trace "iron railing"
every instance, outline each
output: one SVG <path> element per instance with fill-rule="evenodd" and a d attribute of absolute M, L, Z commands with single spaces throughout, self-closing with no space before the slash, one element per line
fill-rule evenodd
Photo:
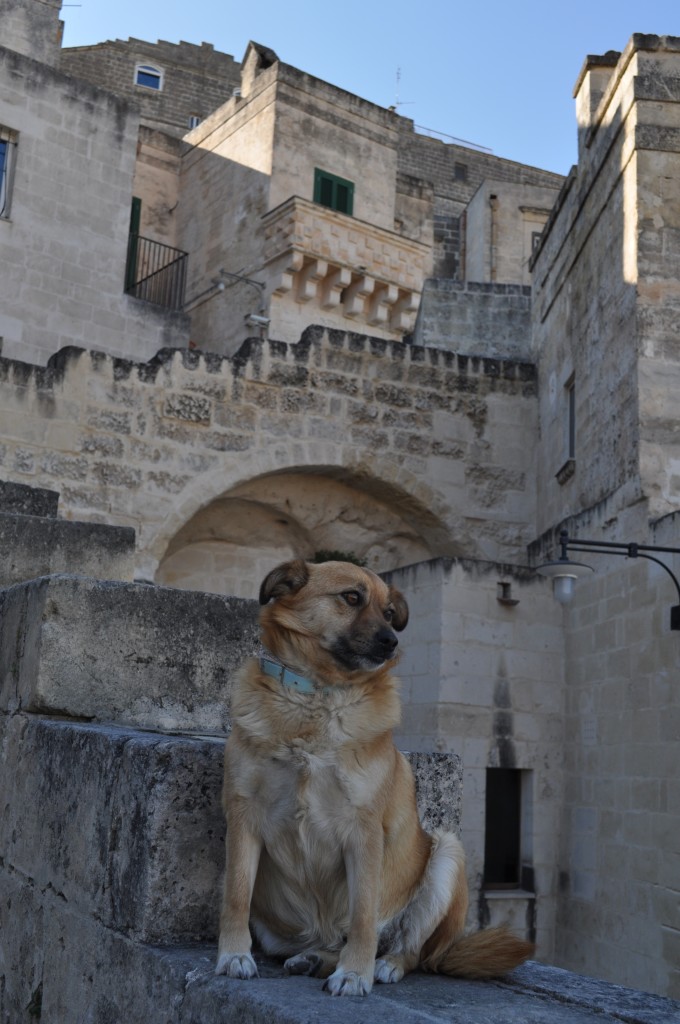
<path fill-rule="evenodd" d="M 125 284 L 125 292 L 139 299 L 174 310 L 181 310 L 184 304 L 187 268 L 187 253 L 167 245 L 133 233 L 129 237 Z"/>

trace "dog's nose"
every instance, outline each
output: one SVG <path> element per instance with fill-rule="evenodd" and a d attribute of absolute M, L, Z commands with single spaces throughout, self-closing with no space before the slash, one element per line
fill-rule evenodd
<path fill-rule="evenodd" d="M 398 639 L 392 630 L 384 628 L 379 630 L 375 638 L 377 643 L 386 656 L 391 655 L 398 643 Z"/>

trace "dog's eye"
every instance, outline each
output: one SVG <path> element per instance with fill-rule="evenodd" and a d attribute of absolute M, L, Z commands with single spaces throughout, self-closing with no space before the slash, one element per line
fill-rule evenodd
<path fill-rule="evenodd" d="M 359 606 L 361 603 L 361 595 L 356 591 L 346 591 L 341 595 L 347 604 L 353 607 Z"/>
<path fill-rule="evenodd" d="M 392 622 L 394 615 L 394 611 L 392 608 L 388 608 L 383 613 L 384 617 L 387 622 Z"/>

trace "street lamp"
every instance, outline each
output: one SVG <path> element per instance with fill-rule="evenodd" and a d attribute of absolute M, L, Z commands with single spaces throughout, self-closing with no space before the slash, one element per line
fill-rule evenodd
<path fill-rule="evenodd" d="M 595 570 L 585 563 L 571 562 L 568 552 L 579 552 L 590 551 L 597 554 L 619 555 L 630 558 L 644 558 L 659 565 L 668 573 L 675 585 L 679 603 L 671 607 L 670 630 L 680 630 L 680 583 L 668 565 L 648 552 L 680 554 L 680 548 L 664 547 L 653 545 L 586 540 L 579 538 L 570 538 L 567 530 L 561 530 L 559 541 L 561 552 L 558 560 L 540 565 L 535 570 L 538 574 L 553 579 L 553 595 L 562 604 L 568 603 L 573 595 L 575 580 L 585 577 Z"/>

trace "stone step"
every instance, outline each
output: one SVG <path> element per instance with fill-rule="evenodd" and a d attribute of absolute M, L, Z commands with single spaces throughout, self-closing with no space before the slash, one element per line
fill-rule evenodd
<path fill-rule="evenodd" d="M 0 711 L 23 710 L 175 731 L 225 733 L 228 729 L 228 682 L 236 667 L 258 644 L 257 602 L 209 594 L 68 575 L 53 575 L 15 585 L 0 593 Z"/>
<path fill-rule="evenodd" d="M 42 488 L 36 488 L 25 484 L 6 481 L 0 481 L 0 512 L 4 514 L 15 514 L 46 517 L 56 517 L 58 508 L 59 492 Z"/>
<path fill-rule="evenodd" d="M 49 914 L 37 919 L 44 928 L 45 952 L 30 978 L 21 970 L 8 970 L 6 987 L 0 994 L 0 1020 L 21 1024 L 97 1024 L 127 1022 L 150 1024 L 441 1024 L 622 1024 L 679 1024 L 680 1003 L 534 963 L 526 964 L 501 981 L 475 982 L 414 973 L 395 985 L 376 985 L 368 998 L 333 998 L 322 992 L 322 983 L 315 979 L 286 976 L 279 965 L 256 955 L 260 978 L 243 982 L 215 976 L 216 947 L 156 947 L 132 941 L 90 920 L 80 920 L 66 904 L 54 900 Z M 11 897 L 26 910 L 26 948 L 30 959 L 35 908 L 15 890 Z"/>
<path fill-rule="evenodd" d="M 2 873 L 30 881 L 36 892 L 54 894 L 73 911 L 139 942 L 152 943 L 214 939 L 217 927 L 224 859 L 224 821 L 221 808 L 223 740 L 215 737 L 173 736 L 114 726 L 58 721 L 31 714 L 0 715 L 0 862 Z M 462 770 L 459 757 L 449 754 L 409 754 L 417 781 L 421 813 L 427 828 L 458 829 Z"/>
<path fill-rule="evenodd" d="M 132 580 L 134 573 L 135 547 L 135 531 L 131 528 L 64 520 L 34 515 L 0 513 L 0 587 L 54 573 L 76 573 L 114 580 Z"/>

